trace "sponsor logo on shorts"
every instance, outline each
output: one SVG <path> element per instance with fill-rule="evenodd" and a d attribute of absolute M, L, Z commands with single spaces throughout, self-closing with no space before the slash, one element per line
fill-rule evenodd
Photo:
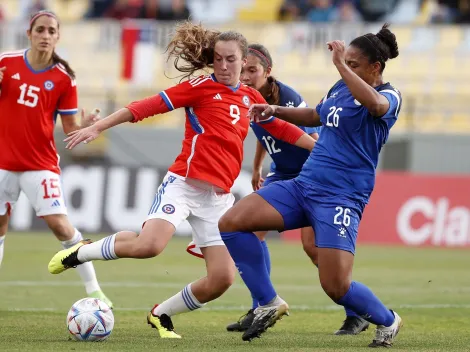
<path fill-rule="evenodd" d="M 167 214 L 173 214 L 175 211 L 175 207 L 171 204 L 166 204 L 162 206 L 162 211 Z"/>
<path fill-rule="evenodd" d="M 347 228 L 341 227 L 339 230 L 338 236 L 343 238 L 347 238 L 346 233 L 347 232 L 346 229 Z"/>

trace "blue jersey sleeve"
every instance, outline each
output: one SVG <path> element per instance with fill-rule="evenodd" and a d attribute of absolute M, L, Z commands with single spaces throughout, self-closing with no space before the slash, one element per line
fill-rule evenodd
<path fill-rule="evenodd" d="M 389 108 L 385 115 L 381 117 L 387 124 L 390 129 L 397 119 L 399 113 L 401 108 L 401 96 L 399 92 L 395 89 L 385 89 L 378 92 L 386 97 L 389 102 Z"/>
<path fill-rule="evenodd" d="M 316 133 L 320 134 L 321 127 L 303 127 L 302 129 L 308 134 L 310 135 Z"/>

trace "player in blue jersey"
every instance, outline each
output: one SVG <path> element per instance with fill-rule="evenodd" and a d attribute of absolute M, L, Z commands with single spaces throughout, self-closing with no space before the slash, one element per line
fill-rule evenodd
<path fill-rule="evenodd" d="M 332 60 L 342 78 L 329 91 L 315 109 L 307 108 L 289 109 L 273 105 L 252 105 L 251 116 L 256 120 L 272 116 L 303 126 L 323 126 L 321 136 L 298 177 L 292 180 L 276 182 L 244 198 L 228 211 L 218 222 L 222 237 L 245 283 L 260 303 L 252 325 L 243 335 L 243 340 L 250 340 L 259 336 L 278 319 L 288 312 L 288 304 L 278 296 L 272 284 L 264 262 L 263 252 L 260 242 L 253 232 L 273 229 L 282 230 L 313 226 L 315 233 L 315 243 L 318 248 L 319 277 L 323 289 L 334 302 L 349 309 L 377 326 L 376 335 L 369 347 L 391 347 L 403 321 L 397 313 L 389 309 L 364 284 L 351 280 L 357 234 L 363 211 L 373 190 L 379 153 L 388 138 L 390 129 L 396 121 L 401 107 L 401 96 L 398 90 L 384 81 L 382 76 L 386 61 L 398 56 L 398 46 L 394 35 L 385 24 L 377 34 L 368 33 L 353 40 L 347 49 L 342 41 L 330 41 L 327 46 L 332 53 Z"/>

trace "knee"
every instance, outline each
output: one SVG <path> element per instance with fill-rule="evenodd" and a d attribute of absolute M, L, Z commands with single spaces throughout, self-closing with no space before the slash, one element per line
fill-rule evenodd
<path fill-rule="evenodd" d="M 164 249 L 164 246 L 163 246 L 158 243 L 150 243 L 142 241 L 138 245 L 135 252 L 135 257 L 143 259 L 156 257 L 162 253 Z"/>
<path fill-rule="evenodd" d="M 317 247 L 313 244 L 308 243 L 303 243 L 303 249 L 304 251 L 308 256 L 314 264 L 314 265 L 318 266 L 318 251 Z"/>
<path fill-rule="evenodd" d="M 220 219 L 218 223 L 219 231 L 222 232 L 232 232 L 237 231 L 239 230 L 240 218 L 236 213 L 229 211 L 223 215 Z"/>
<path fill-rule="evenodd" d="M 327 295 L 335 302 L 339 301 L 348 291 L 351 283 L 350 280 L 335 278 L 334 277 L 330 278 L 323 279 L 320 277 L 321 286 Z"/>

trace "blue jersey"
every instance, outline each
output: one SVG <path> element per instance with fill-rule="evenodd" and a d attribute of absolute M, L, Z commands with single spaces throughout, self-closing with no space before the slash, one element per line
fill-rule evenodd
<path fill-rule="evenodd" d="M 304 163 L 308 158 L 310 153 L 307 149 L 300 148 L 277 139 L 260 126 L 252 123 L 251 127 L 263 147 L 269 154 L 273 161 L 271 165 L 271 172 L 283 178 L 289 178 L 296 177 L 300 172 Z M 292 88 L 278 81 L 275 81 L 279 88 L 280 100 L 279 105 L 289 107 L 306 107 L 307 105 L 301 96 Z M 298 126 L 308 134 L 316 133 L 320 133 L 320 127 L 304 127 Z M 262 124 L 270 121 L 276 117 L 274 117 L 259 123 Z"/>
<path fill-rule="evenodd" d="M 382 84 L 374 89 L 389 100 L 390 106 L 385 115 L 381 117 L 373 117 L 352 95 L 346 84 L 340 79 L 332 88 L 316 108 L 322 123 L 322 133 L 311 154 L 298 177 L 299 181 L 312 184 L 316 190 L 322 192 L 326 199 L 330 197 L 348 199 L 355 203 L 359 202 L 365 205 L 368 201 L 375 184 L 375 170 L 377 166 L 379 153 L 382 147 L 387 141 L 391 127 L 395 124 L 401 107 L 401 93 L 388 83 Z"/>

